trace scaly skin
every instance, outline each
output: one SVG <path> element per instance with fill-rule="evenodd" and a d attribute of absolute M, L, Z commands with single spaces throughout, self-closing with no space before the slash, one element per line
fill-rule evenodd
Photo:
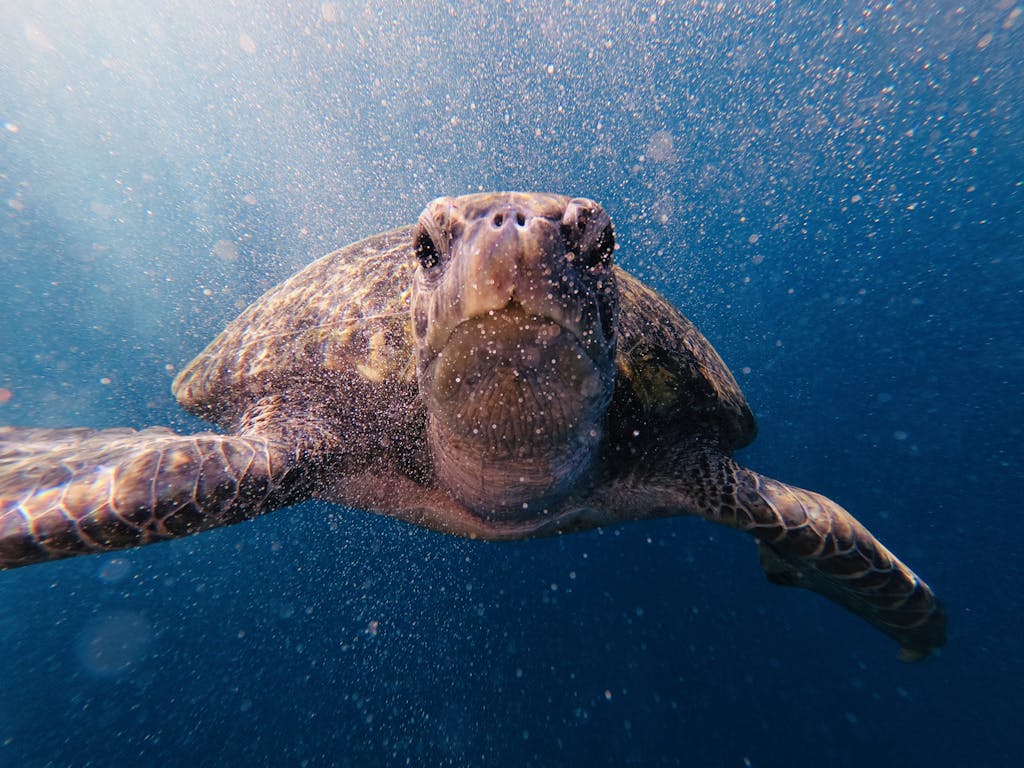
<path fill-rule="evenodd" d="M 264 438 L 202 434 L 181 436 L 164 429 L 116 430 L 0 428 L 0 569 L 147 544 L 238 523 L 299 501 L 309 495 L 291 467 L 291 457 Z M 663 460 L 648 465 L 642 475 L 619 480 L 587 501 L 598 510 L 597 518 L 580 527 L 616 522 L 614 509 L 634 520 L 637 507 L 649 509 L 647 516 L 690 514 L 754 535 L 761 549 L 763 567 L 773 583 L 806 588 L 824 595 L 856 614 L 902 644 L 904 659 L 919 659 L 945 643 L 945 612 L 930 588 L 839 505 L 819 494 L 794 487 L 750 471 L 713 447 L 669 451 Z"/>
<path fill-rule="evenodd" d="M 841 506 L 819 494 L 782 483 L 745 468 L 714 446 L 676 446 L 641 471 L 611 486 L 609 502 L 624 497 L 650 509 L 652 516 L 692 514 L 752 535 L 758 541 L 762 566 L 772 583 L 810 589 L 845 607 L 900 643 L 904 660 L 918 660 L 945 643 L 946 612 L 930 588 Z"/>
<path fill-rule="evenodd" d="M 164 429 L 127 430 L 0 428 L 0 570 L 66 557 L 138 546 L 237 523 L 292 503 L 304 496 L 290 470 L 289 457 L 265 438 L 208 434 L 181 436 Z"/>
<path fill-rule="evenodd" d="M 738 472 L 740 486 L 755 488 L 762 503 L 747 508 L 759 508 L 762 518 L 746 520 L 747 529 L 760 541 L 762 565 L 770 580 L 778 584 L 803 587 L 820 593 L 847 608 L 899 642 L 902 647 L 904 660 L 917 660 L 945 643 L 946 613 L 930 588 L 842 507 L 822 495 L 791 486 L 740 468 Z"/>

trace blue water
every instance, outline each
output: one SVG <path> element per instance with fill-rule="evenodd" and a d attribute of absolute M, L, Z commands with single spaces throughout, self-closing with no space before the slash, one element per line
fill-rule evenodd
<path fill-rule="evenodd" d="M 187 3 L 4 3 L 0 16 L 0 424 L 203 427 L 175 407 L 168 381 L 245 304 L 313 258 L 354 239 L 413 219 L 429 198 L 483 189 L 543 189 L 599 199 L 616 220 L 620 262 L 661 290 L 699 325 L 733 369 L 760 420 L 760 439 L 739 458 L 763 473 L 829 494 L 851 510 L 934 587 L 949 608 L 949 647 L 917 666 L 898 663 L 892 641 L 822 599 L 767 584 L 748 538 L 690 518 L 651 522 L 543 541 L 490 545 L 448 538 L 385 519 L 314 503 L 171 544 L 0 573 L 0 766 L 265 765 L 1011 766 L 1019 764 L 1022 607 L 1019 551 L 1024 310 L 1024 7 L 1016 2 L 507 3 Z"/>

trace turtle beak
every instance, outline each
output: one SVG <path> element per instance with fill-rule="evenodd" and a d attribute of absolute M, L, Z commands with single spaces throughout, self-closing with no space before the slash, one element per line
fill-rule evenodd
<path fill-rule="evenodd" d="M 550 219 L 536 215 L 525 206 L 505 204 L 486 217 L 471 223 L 463 237 L 469 248 L 459 261 L 460 279 L 473 287 L 466 294 L 462 312 L 466 320 L 515 305 L 528 314 L 546 316 L 561 323 L 566 320 L 553 292 L 551 280 L 556 268 L 555 262 L 564 259 L 565 251 L 558 224 Z"/>

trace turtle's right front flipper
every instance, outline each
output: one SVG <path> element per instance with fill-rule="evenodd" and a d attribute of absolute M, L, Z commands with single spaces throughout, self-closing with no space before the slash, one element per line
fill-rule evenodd
<path fill-rule="evenodd" d="M 293 465 L 294 457 L 264 438 L 205 433 L 181 436 L 164 429 L 131 430 L 0 428 L 0 570 L 61 558 L 143 545 L 236 523 L 302 500 L 307 494 Z"/>

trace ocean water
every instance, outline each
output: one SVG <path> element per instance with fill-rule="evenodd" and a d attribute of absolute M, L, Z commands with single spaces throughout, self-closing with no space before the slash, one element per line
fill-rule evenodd
<path fill-rule="evenodd" d="M 232 317 L 265 289 L 334 247 L 413 218 L 432 197 L 488 189 L 548 190 L 598 199 L 616 221 L 620 262 L 658 288 L 695 321 L 733 369 L 760 421 L 760 438 L 738 458 L 764 473 L 839 500 L 932 585 L 949 608 L 949 647 L 919 665 L 898 663 L 893 642 L 816 596 L 767 584 L 748 538 L 691 518 L 648 522 L 550 540 L 494 545 L 457 540 L 351 510 L 311 502 L 240 526 L 157 546 L 0 573 L 0 766 L 261 765 L 1011 766 L 1020 764 L 1022 568 L 1019 558 L 1024 310 L 1024 9 L 1020 2 L 619 2 L 255 3 L 4 2 L 0 16 L 0 424 L 203 428 L 174 405 L 169 380 Z"/>

